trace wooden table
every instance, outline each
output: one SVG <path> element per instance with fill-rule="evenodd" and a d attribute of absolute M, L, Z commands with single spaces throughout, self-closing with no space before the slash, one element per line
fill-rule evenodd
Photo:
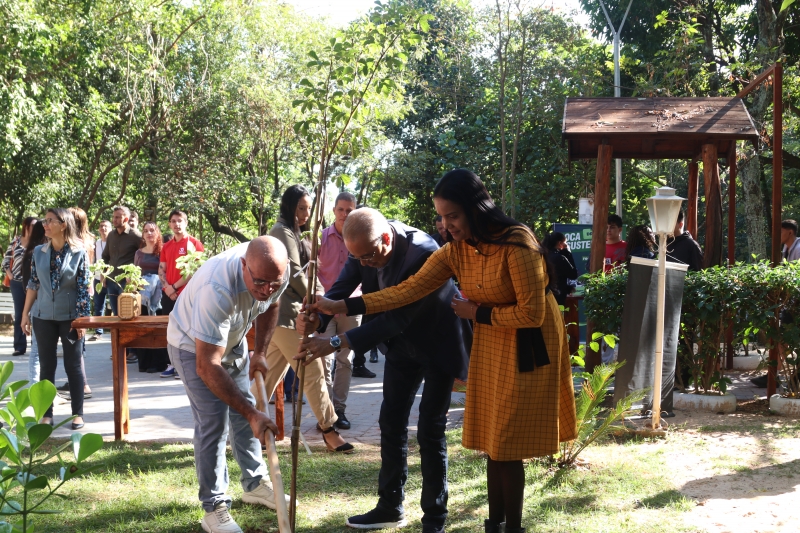
<path fill-rule="evenodd" d="M 169 316 L 141 316 L 130 320 L 122 320 L 117 317 L 84 317 L 73 321 L 72 326 L 76 328 L 94 329 L 99 327 L 111 331 L 112 355 L 115 440 L 122 440 L 124 434 L 129 434 L 130 416 L 128 404 L 127 348 L 167 348 L 166 332 Z M 275 438 L 281 441 L 284 437 L 284 403 L 283 384 L 281 381 L 275 391 L 276 423 L 280 432 Z M 252 348 L 255 344 L 255 326 L 247 333 L 248 346 Z"/>

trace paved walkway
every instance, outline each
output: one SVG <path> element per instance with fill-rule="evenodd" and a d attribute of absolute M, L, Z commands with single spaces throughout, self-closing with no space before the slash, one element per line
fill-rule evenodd
<path fill-rule="evenodd" d="M 152 440 L 190 442 L 193 434 L 193 418 L 181 380 L 160 378 L 158 374 L 139 373 L 137 364 L 128 364 L 130 431 L 124 440 L 133 441 Z M 82 431 L 101 434 L 108 441 L 114 438 L 111 353 L 110 337 L 106 334 L 104 340 L 86 343 L 86 373 L 93 396 L 85 401 L 84 414 L 86 425 Z M 352 424 L 352 429 L 340 432 L 345 439 L 354 443 L 379 443 L 378 417 L 382 398 L 383 364 L 385 358 L 381 355 L 378 363 L 367 363 L 367 367 L 378 375 L 374 379 L 353 378 L 348 402 L 347 415 Z M 3 335 L 0 339 L 0 361 L 12 360 L 15 365 L 12 380 L 28 379 L 28 355 L 13 357 L 13 339 Z M 309 444 L 322 444 L 322 435 L 316 428 L 316 420 L 307 403 L 303 408 L 301 431 Z M 70 404 L 57 398 L 54 413 L 56 422 L 70 415 Z M 448 416 L 448 427 L 460 426 L 464 408 L 452 408 Z M 418 416 L 418 407 L 422 389 L 420 389 L 412 411 L 409 426 L 410 433 L 415 435 Z M 287 438 L 281 443 L 288 446 L 292 420 L 291 405 L 286 404 L 285 431 Z M 60 386 L 67 380 L 60 359 L 56 375 L 56 385 Z M 72 432 L 67 428 L 56 430 L 55 435 L 66 437 Z M 453 393 L 454 399 L 464 395 Z"/>

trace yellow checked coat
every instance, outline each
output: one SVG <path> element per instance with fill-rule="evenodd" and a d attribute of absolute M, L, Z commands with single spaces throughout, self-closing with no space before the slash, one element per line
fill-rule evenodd
<path fill-rule="evenodd" d="M 508 461 L 555 454 L 561 442 L 575 439 L 577 430 L 571 367 L 565 326 L 554 296 L 545 292 L 548 281 L 545 261 L 541 254 L 519 246 L 479 244 L 477 248 L 462 241 L 448 243 L 433 254 L 416 274 L 397 286 L 362 296 L 368 313 L 387 311 L 415 301 L 432 292 L 453 275 L 457 277 L 463 293 L 469 300 L 493 307 L 491 314 L 492 325 L 476 323 L 470 361 L 463 432 L 463 446 L 485 452 L 494 460 Z M 518 372 L 517 329 L 541 327 L 550 361 L 549 365 L 537 367 L 531 372 Z M 530 246 L 535 242 L 531 233 L 519 231 L 522 240 Z"/>

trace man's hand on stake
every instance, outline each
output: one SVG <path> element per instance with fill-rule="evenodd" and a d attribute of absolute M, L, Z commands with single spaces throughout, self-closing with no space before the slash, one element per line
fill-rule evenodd
<path fill-rule="evenodd" d="M 303 305 L 303 309 L 296 319 L 296 329 L 299 335 L 303 337 L 314 333 L 319 326 L 320 321 L 316 312 L 312 312 L 307 316 L 304 311 L 308 308 L 304 297 Z"/>
<path fill-rule="evenodd" d="M 272 431 L 273 435 L 278 435 L 278 429 L 275 423 L 265 414 L 259 411 L 254 411 L 254 412 L 249 421 L 253 434 L 262 444 L 266 444 L 265 435 L 266 430 Z"/>
<path fill-rule="evenodd" d="M 268 372 L 268 366 L 266 360 L 266 356 L 263 354 L 256 354 L 254 351 L 250 357 L 249 370 L 249 378 L 251 381 L 255 379 L 255 372 L 261 372 L 262 376 L 266 376 Z"/>
<path fill-rule="evenodd" d="M 346 314 L 347 310 L 344 300 L 340 300 L 334 301 L 321 296 L 319 296 L 313 304 L 309 304 L 305 307 L 312 313 L 317 312 L 329 315 Z"/>
<path fill-rule="evenodd" d="M 296 360 L 304 361 L 303 365 L 307 365 L 317 358 L 323 357 L 335 351 L 334 347 L 330 345 L 330 338 L 326 337 L 307 337 L 302 339 L 298 348 L 298 354 L 293 358 Z"/>

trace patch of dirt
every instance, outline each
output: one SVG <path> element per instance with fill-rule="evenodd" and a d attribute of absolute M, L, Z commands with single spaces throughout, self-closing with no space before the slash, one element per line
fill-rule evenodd
<path fill-rule="evenodd" d="M 737 400 L 737 412 L 759 414 L 766 416 L 772 416 L 769 410 L 769 403 L 768 399 L 757 398 L 752 400 Z"/>
<path fill-rule="evenodd" d="M 776 438 L 773 432 L 779 433 L 791 425 L 797 428 L 798 419 L 765 415 L 765 400 L 751 400 L 739 403 L 741 411 L 728 415 L 675 410 L 677 417 L 670 419 L 673 429 L 668 439 L 675 440 L 678 445 L 668 447 L 667 461 L 678 490 L 695 501 L 696 505 L 686 518 L 686 524 L 710 533 L 771 533 L 796 532 L 800 527 L 800 508 L 797 504 L 800 481 L 800 437 Z"/>

